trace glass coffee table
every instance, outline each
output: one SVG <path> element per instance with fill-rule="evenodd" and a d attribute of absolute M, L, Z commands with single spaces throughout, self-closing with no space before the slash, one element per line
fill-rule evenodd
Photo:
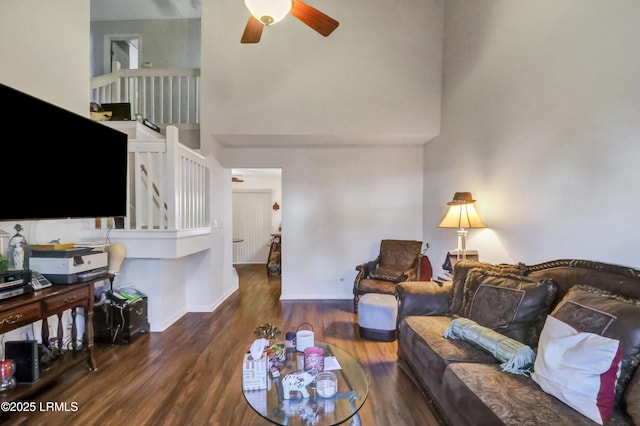
<path fill-rule="evenodd" d="M 339 347 L 323 342 L 316 341 L 315 345 L 324 349 L 326 357 L 334 356 L 340 368 L 331 371 L 337 376 L 338 388 L 337 394 L 330 398 L 324 398 L 317 395 L 314 381 L 306 387 L 310 397 L 304 398 L 301 393 L 292 393 L 290 399 L 284 399 L 281 380 L 285 375 L 302 369 L 302 365 L 298 368 L 298 358 L 302 364 L 303 353 L 291 349 L 287 352 L 287 359 L 282 365 L 279 377 L 272 377 L 268 374 L 267 389 L 261 390 L 243 390 L 245 399 L 252 409 L 265 419 L 277 425 L 338 425 L 351 419 L 351 425 L 360 426 L 359 409 L 363 406 L 368 394 L 368 379 L 366 373 L 356 359 Z M 331 363 L 325 361 L 325 372 Z"/>

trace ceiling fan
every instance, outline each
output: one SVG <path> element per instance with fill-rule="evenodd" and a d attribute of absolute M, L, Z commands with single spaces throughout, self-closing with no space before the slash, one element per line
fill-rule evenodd
<path fill-rule="evenodd" d="M 330 17 L 300 0 L 245 0 L 245 4 L 251 13 L 241 39 L 241 43 L 258 43 L 260 39 L 264 27 L 278 22 L 288 14 L 292 15 L 322 35 L 326 37 L 332 33 L 338 26 L 339 22 Z"/>

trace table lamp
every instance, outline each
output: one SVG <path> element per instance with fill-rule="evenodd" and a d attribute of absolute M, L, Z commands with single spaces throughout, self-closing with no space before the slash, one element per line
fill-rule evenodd
<path fill-rule="evenodd" d="M 106 251 L 108 254 L 108 271 L 110 274 L 117 275 L 119 272 L 122 263 L 126 255 L 126 248 L 123 244 L 117 243 L 112 243 L 106 247 Z"/>
<path fill-rule="evenodd" d="M 458 229 L 457 233 L 458 237 L 458 246 L 456 250 L 457 258 L 466 258 L 466 242 L 467 228 L 486 228 L 486 225 L 479 216 L 475 208 L 475 201 L 470 192 L 456 192 L 452 201 L 448 202 L 449 208 L 437 227 L 444 228 L 454 228 Z"/>
<path fill-rule="evenodd" d="M 110 286 L 110 294 L 114 295 L 113 286 L 116 277 L 119 273 L 121 265 L 126 255 L 126 247 L 120 243 L 112 243 L 107 246 L 105 250 L 108 254 L 108 273 L 113 275 L 109 278 Z M 114 331 L 114 315 L 113 313 L 109 315 L 109 328 L 111 343 L 114 344 L 118 335 L 118 333 L 122 324 L 118 324 Z"/>
<path fill-rule="evenodd" d="M 108 254 L 108 272 L 114 276 L 110 278 L 111 293 L 113 291 L 113 283 L 116 277 L 119 273 L 120 268 L 123 261 L 126 255 L 126 248 L 123 244 L 119 243 L 113 243 L 108 245 L 105 250 Z"/>

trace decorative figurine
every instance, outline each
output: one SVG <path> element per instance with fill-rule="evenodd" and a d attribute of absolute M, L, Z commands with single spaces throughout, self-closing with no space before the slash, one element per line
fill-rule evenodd
<path fill-rule="evenodd" d="M 9 246 L 12 252 L 10 257 L 12 264 L 12 268 L 16 270 L 20 270 L 25 269 L 25 246 L 27 245 L 27 241 L 25 237 L 19 232 L 23 230 L 21 224 L 17 224 L 13 227 L 16 231 L 16 234 L 12 236 L 9 242 Z"/>
<path fill-rule="evenodd" d="M 291 394 L 290 396 L 291 391 L 296 391 L 301 392 L 303 398 L 309 398 L 310 396 L 307 386 L 314 381 L 314 376 L 304 371 L 298 371 L 285 375 L 282 379 L 283 395 L 283 399 L 291 399 Z"/>

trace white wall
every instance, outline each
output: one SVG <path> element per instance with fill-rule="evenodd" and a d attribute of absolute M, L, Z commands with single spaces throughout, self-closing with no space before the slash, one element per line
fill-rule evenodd
<path fill-rule="evenodd" d="M 562 0 L 521 1 L 497 0 L 451 0 L 446 5 L 442 133 L 425 148 L 424 197 L 435 205 L 424 210 L 425 235 L 437 235 L 431 254 L 440 262 L 438 255 L 455 246 L 455 231 L 435 228 L 455 191 L 471 191 L 477 200 L 477 208 L 490 229 L 469 231 L 468 247 L 478 249 L 482 260 L 497 262 L 523 261 L 530 264 L 561 258 L 582 258 L 640 267 L 634 245 L 640 234 L 636 225 L 640 210 L 637 188 L 640 178 L 640 78 L 640 2 L 634 1 Z"/>
<path fill-rule="evenodd" d="M 326 39 L 292 16 L 287 16 L 280 22 L 264 29 L 260 44 L 240 44 L 240 38 L 250 15 L 243 2 L 204 0 L 202 12 L 203 27 L 202 74 L 203 81 L 201 122 L 209 135 L 254 135 L 258 138 L 269 135 L 335 135 L 345 137 L 364 134 L 370 139 L 383 137 L 417 139 L 424 143 L 438 134 L 440 121 L 441 48 L 443 0 L 415 1 L 354 0 L 347 2 L 336 0 L 311 1 L 311 5 L 339 21 L 341 25 Z M 205 24 L 218 21 L 223 15 L 226 25 Z"/>
<path fill-rule="evenodd" d="M 422 233 L 422 192 L 423 147 L 318 148 L 224 149 L 224 163 L 228 168 L 257 167 L 282 167 L 282 299 L 351 299 L 356 265 L 373 259 L 378 255 L 380 239 L 391 238 L 420 240 Z"/>
<path fill-rule="evenodd" d="M 153 68 L 164 69 L 189 68 L 200 68 L 200 46 L 201 40 L 200 19 L 165 19 L 163 20 L 123 21 L 93 21 L 90 26 L 91 34 L 91 47 L 93 54 L 91 68 L 91 76 L 93 77 L 104 74 L 111 65 L 107 62 L 105 69 L 104 50 L 104 36 L 109 35 L 139 35 L 141 40 L 140 53 L 140 66 L 146 62 L 152 63 Z"/>
<path fill-rule="evenodd" d="M 81 0 L 69 0 L 62 3 L 57 2 L 53 3 L 34 0 L 3 0 L 0 4 L 0 14 L 3 18 L 0 27 L 0 49 L 3 65 L 0 69 L 0 82 L 82 115 L 88 116 L 89 83 L 87 77 L 89 73 L 89 3 Z M 77 82 L 87 81 L 83 86 Z"/>

